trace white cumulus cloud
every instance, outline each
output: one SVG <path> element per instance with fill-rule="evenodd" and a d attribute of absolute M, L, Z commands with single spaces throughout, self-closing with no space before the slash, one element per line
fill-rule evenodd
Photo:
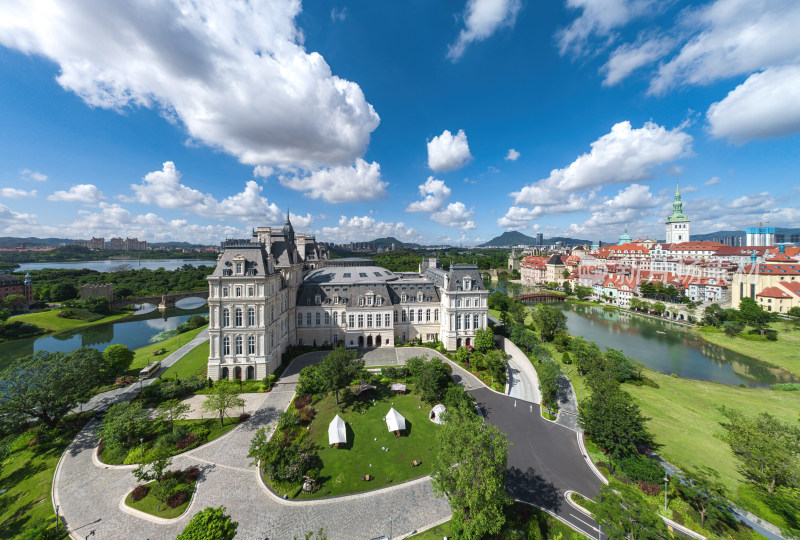
<path fill-rule="evenodd" d="M 510 148 L 512 149 L 509 149 L 507 154 L 504 159 L 508 161 L 516 161 L 520 156 L 520 152 L 516 151 L 514 148 Z"/>
<path fill-rule="evenodd" d="M 57 190 L 46 198 L 49 200 L 54 201 L 93 203 L 105 199 L 105 197 L 99 188 L 92 184 L 78 184 L 73 186 L 68 190 Z"/>
<path fill-rule="evenodd" d="M 608 39 L 613 30 L 623 26 L 636 17 L 654 10 L 655 0 L 566 0 L 566 7 L 581 10 L 581 14 L 567 27 L 560 30 L 557 34 L 558 46 L 562 55 L 569 53 L 578 54 L 585 54 L 589 47 L 590 38 L 594 36 Z"/>
<path fill-rule="evenodd" d="M 20 175 L 23 180 L 30 181 L 43 182 L 47 180 L 48 176 L 40 172 L 33 170 L 25 168 L 20 171 Z"/>
<path fill-rule="evenodd" d="M 472 219 L 474 213 L 472 209 L 467 209 L 465 205 L 461 202 L 454 202 L 447 205 L 448 206 L 432 214 L 431 219 L 436 222 L 445 226 L 457 228 L 463 231 L 473 230 L 477 227 Z"/>
<path fill-rule="evenodd" d="M 724 99 L 711 105 L 706 113 L 711 134 L 717 137 L 724 137 L 736 143 L 741 143 L 754 139 L 772 138 L 800 132 L 800 64 L 767 69 L 752 75 L 728 94 Z"/>
<path fill-rule="evenodd" d="M 313 168 L 350 163 L 363 154 L 380 119 L 358 85 L 337 76 L 319 53 L 305 51 L 303 32 L 295 23 L 302 6 L 299 0 L 231 0 L 226 2 L 169 0 L 160 1 L 134 0 L 122 2 L 53 0 L 45 2 L 9 1 L 4 4 L 0 27 L 0 44 L 24 53 L 44 56 L 59 66 L 58 83 L 91 106 L 117 110 L 133 107 L 156 108 L 167 118 L 183 125 L 191 138 L 230 154 L 247 164 Z"/>
<path fill-rule="evenodd" d="M 356 216 L 349 218 L 341 216 L 336 226 L 332 227 L 323 227 L 317 236 L 321 240 L 342 243 L 342 242 L 372 240 L 376 238 L 392 236 L 402 241 L 419 241 L 419 231 L 400 222 L 388 222 L 378 221 L 370 216 Z"/>
<path fill-rule="evenodd" d="M 451 189 L 442 181 L 430 176 L 425 183 L 419 186 L 419 192 L 422 200 L 412 202 L 406 209 L 407 212 L 433 212 L 439 210 L 443 205 L 445 201 L 451 194 Z"/>
<path fill-rule="evenodd" d="M 449 46 L 447 57 L 452 61 L 457 61 L 464 53 L 468 45 L 474 42 L 483 40 L 489 37 L 502 27 L 513 27 L 521 7 L 521 0 L 468 0 L 463 15 L 465 26 L 460 32 L 455 42 Z"/>
<path fill-rule="evenodd" d="M 603 86 L 613 86 L 621 81 L 634 71 L 652 63 L 661 58 L 670 51 L 673 45 L 672 40 L 662 37 L 631 44 L 624 44 L 615 49 L 606 63 L 602 66 L 600 71 L 605 75 Z"/>
<path fill-rule="evenodd" d="M 445 172 L 457 169 L 462 167 L 469 163 L 472 159 L 466 135 L 462 128 L 455 136 L 448 130 L 444 130 L 442 134 L 434 137 L 427 143 L 428 159 L 428 165 L 430 169 L 436 172 Z"/>
<path fill-rule="evenodd" d="M 33 190 L 27 191 L 22 189 L 12 188 L 0 188 L 0 197 L 5 198 L 24 198 L 29 197 L 33 198 L 37 196 L 37 190 Z"/>
<path fill-rule="evenodd" d="M 376 162 L 368 163 L 359 157 L 353 166 L 341 166 L 319 169 L 304 177 L 283 175 L 279 179 L 283 186 L 296 190 L 305 192 L 306 196 L 313 199 L 322 199 L 327 202 L 333 203 L 376 200 L 388 196 L 385 188 L 389 184 L 381 179 L 380 165 Z"/>
<path fill-rule="evenodd" d="M 709 186 L 716 185 L 721 183 L 721 179 L 720 178 L 715 176 L 710 179 L 704 183 L 705 186 Z"/>
<path fill-rule="evenodd" d="M 512 194 L 517 205 L 538 206 L 561 205 L 569 192 L 598 187 L 612 183 L 626 183 L 642 181 L 651 177 L 651 170 L 657 166 L 690 154 L 692 138 L 679 127 L 670 130 L 651 122 L 645 123 L 642 128 L 634 129 L 627 120 L 614 125 L 610 132 L 591 143 L 591 152 L 583 154 L 565 168 L 552 170 L 549 176 Z"/>

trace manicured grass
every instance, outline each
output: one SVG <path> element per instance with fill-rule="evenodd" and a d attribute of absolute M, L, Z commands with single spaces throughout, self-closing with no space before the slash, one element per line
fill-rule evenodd
<path fill-rule="evenodd" d="M 181 450 L 174 450 L 173 456 L 191 450 L 216 439 L 234 429 L 238 424 L 238 416 L 235 417 L 224 419 L 224 425 L 220 425 L 219 418 L 193 419 L 176 421 L 176 425 L 182 425 L 187 426 L 193 431 L 199 428 L 205 428 L 209 430 L 208 436 L 197 445 Z M 101 462 L 112 465 L 120 465 L 124 463 L 126 456 L 129 452 L 125 450 L 119 451 L 114 451 L 115 449 L 105 447 L 99 456 Z M 169 431 L 169 427 L 165 425 L 165 428 L 154 437 L 144 442 L 144 453 L 146 458 L 154 444 L 156 437 Z M 131 450 L 135 459 L 129 460 L 128 464 L 141 463 L 141 446 L 135 443 Z"/>
<path fill-rule="evenodd" d="M 409 540 L 441 540 L 446 537 L 450 537 L 450 520 L 425 531 L 408 537 Z"/>
<path fill-rule="evenodd" d="M 736 461 L 727 444 L 718 439 L 713 435 L 722 431 L 719 423 L 724 418 L 716 408 L 721 405 L 742 410 L 745 414 L 754 415 L 766 410 L 784 422 L 795 423 L 800 405 L 799 393 L 735 387 L 716 383 L 679 378 L 666 375 L 647 369 L 645 374 L 659 385 L 658 389 L 646 386 L 623 385 L 623 389 L 633 396 L 645 415 L 652 418 L 647 425 L 655 435 L 656 441 L 664 445 L 660 452 L 664 457 L 680 468 L 690 469 L 694 467 L 707 466 L 719 472 L 722 481 L 735 497 L 738 485 L 742 482 L 742 477 L 736 470 Z"/>
<path fill-rule="evenodd" d="M 800 331 L 791 329 L 783 322 L 770 323 L 770 327 L 778 332 L 778 341 L 769 341 L 758 336 L 752 336 L 728 337 L 718 329 L 706 327 L 693 331 L 708 342 L 773 365 L 800 377 L 800 337 Z"/>
<path fill-rule="evenodd" d="M 158 500 L 153 494 L 152 488 L 145 497 L 137 501 L 132 501 L 130 493 L 125 500 L 125 504 L 130 507 L 149 514 L 155 516 L 166 519 L 171 519 L 179 517 L 189 506 L 196 482 L 186 482 L 180 481 L 174 491 L 184 491 L 188 494 L 185 502 L 174 508 L 169 508 L 167 504 Z M 151 488 L 157 482 L 153 481 L 145 485 Z"/>
<path fill-rule="evenodd" d="M 319 480 L 321 489 L 312 494 L 301 494 L 296 498 L 307 499 L 349 494 L 381 488 L 430 474 L 438 454 L 435 437 L 440 426 L 430 421 L 428 417 L 431 407 L 415 395 L 395 395 L 380 386 L 375 394 L 376 400 L 374 406 L 371 400 L 361 401 L 358 406 L 346 409 L 338 408 L 332 395 L 328 395 L 312 406 L 318 413 L 311 424 L 310 439 L 319 446 L 318 454 L 322 464 Z M 337 448 L 328 446 L 328 427 L 337 412 L 346 423 L 348 443 Z M 392 406 L 406 419 L 407 432 L 399 437 L 388 431 L 384 418 Z M 362 481 L 361 477 L 368 474 L 376 477 L 371 481 Z M 413 460 L 421 461 L 421 465 L 414 467 L 410 466 Z M 382 447 L 390 449 L 385 452 Z"/>
<path fill-rule="evenodd" d="M 6 441 L 10 451 L 3 463 L 3 467 L 0 473 L 0 502 L 0 538 L 5 539 L 17 538 L 23 531 L 32 529 L 41 522 L 51 523 L 51 529 L 55 531 L 55 518 L 52 501 L 50 496 L 52 483 L 58 461 L 66 447 L 76 434 L 92 416 L 92 412 L 79 415 L 74 415 L 65 419 L 56 436 L 38 439 L 36 430 L 30 430 Z"/>
<path fill-rule="evenodd" d="M 204 373 L 207 366 L 209 354 L 209 342 L 206 340 L 185 355 L 162 374 L 162 378 L 168 378 L 177 376 L 180 378 L 192 377 Z"/>
<path fill-rule="evenodd" d="M 26 314 L 13 317 L 11 321 L 16 320 L 33 324 L 48 331 L 54 332 L 66 330 L 70 330 L 107 323 L 114 322 L 129 316 L 134 312 L 130 310 L 116 311 L 111 315 L 92 322 L 85 321 L 78 319 L 72 319 L 57 317 L 61 310 L 57 308 L 48 311 Z"/>
<path fill-rule="evenodd" d="M 208 326 L 205 326 L 186 332 L 160 342 L 147 345 L 138 349 L 134 350 L 135 355 L 130 368 L 127 374 L 137 376 L 142 368 L 146 367 L 151 362 L 157 360 L 163 360 L 176 350 L 190 341 Z M 152 352 L 163 348 L 167 351 L 159 355 L 152 355 Z"/>

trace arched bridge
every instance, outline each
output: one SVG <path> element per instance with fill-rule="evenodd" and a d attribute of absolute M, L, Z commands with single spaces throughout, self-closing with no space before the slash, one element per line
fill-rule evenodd
<path fill-rule="evenodd" d="M 179 293 L 119 299 L 115 299 L 112 303 L 112 309 L 117 309 L 134 304 L 141 304 L 145 303 L 156 304 L 161 311 L 174 306 L 177 301 L 186 298 L 199 298 L 208 299 L 208 289 L 203 290 L 184 292 Z"/>
<path fill-rule="evenodd" d="M 527 304 L 538 303 L 548 303 L 561 302 L 565 300 L 564 296 L 553 293 L 542 292 L 540 293 L 535 293 L 523 295 L 513 298 Z"/>

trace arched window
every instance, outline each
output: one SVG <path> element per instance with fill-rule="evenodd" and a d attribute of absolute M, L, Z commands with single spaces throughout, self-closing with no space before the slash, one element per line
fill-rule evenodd
<path fill-rule="evenodd" d="M 342 325 L 346 325 L 346 314 L 343 310 L 341 313 L 341 321 Z"/>
<path fill-rule="evenodd" d="M 297 324 L 298 326 L 302 326 L 303 321 L 303 317 L 302 313 L 298 313 L 297 316 Z"/>
<path fill-rule="evenodd" d="M 242 338 L 241 336 L 237 336 L 235 339 L 235 354 L 239 355 L 242 354 L 242 347 L 243 343 Z"/>
<path fill-rule="evenodd" d="M 313 325 L 312 324 L 312 317 L 311 313 L 307 313 L 306 320 L 306 324 L 309 326 Z"/>
<path fill-rule="evenodd" d="M 429 309 L 427 309 L 425 314 L 426 316 L 425 320 L 427 321 L 425 322 L 430 322 L 431 318 L 431 310 Z"/>
<path fill-rule="evenodd" d="M 462 304 L 462 302 L 460 298 L 459 297 L 456 301 L 456 307 L 458 307 L 460 308 Z"/>
<path fill-rule="evenodd" d="M 402 294 L 401 297 L 401 302 L 406 302 L 407 300 L 407 296 L 406 294 Z"/>
<path fill-rule="evenodd" d="M 399 312 L 395 311 L 394 312 L 393 318 L 395 323 L 397 323 L 398 319 L 398 313 Z"/>
<path fill-rule="evenodd" d="M 470 315 L 468 314 L 467 313 L 464 317 L 464 326 L 465 330 L 470 330 Z"/>
<path fill-rule="evenodd" d="M 474 314 L 473 320 L 474 324 L 474 329 L 478 329 L 480 326 L 479 320 L 479 316 L 478 314 Z"/>
<path fill-rule="evenodd" d="M 457 325 L 456 329 L 459 330 L 463 329 L 462 328 L 462 317 L 461 315 L 457 315 L 456 320 Z"/>
<path fill-rule="evenodd" d="M 223 348 L 222 346 L 223 351 L 222 352 L 223 356 L 229 356 L 230 354 L 230 338 L 226 336 L 226 337 L 223 338 Z"/>
<path fill-rule="evenodd" d="M 417 313 L 418 317 L 418 321 L 421 323 L 423 320 L 423 310 L 421 309 L 419 309 Z"/>
<path fill-rule="evenodd" d="M 410 322 L 415 322 L 415 312 L 412 308 L 410 311 L 409 309 L 409 318 Z"/>
<path fill-rule="evenodd" d="M 406 310 L 402 310 L 401 319 L 402 322 L 406 322 L 407 318 Z"/>
<path fill-rule="evenodd" d="M 252 308 L 248 308 L 248 326 L 255 326 L 255 309 L 251 307 Z"/>
<path fill-rule="evenodd" d="M 247 352 L 250 356 L 251 355 L 255 354 L 255 338 L 254 336 L 250 336 L 248 337 L 247 348 Z"/>
<path fill-rule="evenodd" d="M 336 326 L 338 325 L 338 312 L 333 312 L 333 325 Z"/>
<path fill-rule="evenodd" d="M 436 309 L 434 311 L 434 321 L 438 321 L 439 319 L 439 311 L 440 310 Z"/>
<path fill-rule="evenodd" d="M 235 326 L 239 327 L 242 326 L 242 310 L 238 308 L 236 308 L 235 313 Z"/>
<path fill-rule="evenodd" d="M 321 315 L 318 311 L 315 315 L 315 322 L 318 327 L 321 323 Z"/>
<path fill-rule="evenodd" d="M 324 322 L 325 326 L 329 326 L 330 324 L 330 314 L 329 312 L 325 312 L 324 317 Z"/>
<path fill-rule="evenodd" d="M 225 327 L 229 327 L 230 325 L 230 313 L 229 309 L 225 308 L 222 313 L 222 326 Z"/>

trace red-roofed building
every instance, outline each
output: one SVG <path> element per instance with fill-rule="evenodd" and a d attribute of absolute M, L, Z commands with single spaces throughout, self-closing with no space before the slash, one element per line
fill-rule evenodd
<path fill-rule="evenodd" d="M 527 256 L 520 263 L 520 277 L 523 284 L 540 284 L 546 282 L 547 272 L 547 266 L 548 257 L 541 257 Z"/>
<path fill-rule="evenodd" d="M 780 309 L 768 309 L 780 313 L 784 313 L 791 307 L 798 304 L 796 300 L 789 302 L 770 302 L 766 300 L 772 296 L 763 296 L 763 301 L 758 298 L 765 290 L 776 286 L 781 287 L 788 293 L 794 295 L 795 287 L 800 286 L 800 263 L 763 263 L 752 265 L 748 265 L 741 271 L 734 275 L 732 287 L 732 306 L 738 309 L 741 299 L 747 297 L 753 298 L 766 308 L 778 307 Z"/>

